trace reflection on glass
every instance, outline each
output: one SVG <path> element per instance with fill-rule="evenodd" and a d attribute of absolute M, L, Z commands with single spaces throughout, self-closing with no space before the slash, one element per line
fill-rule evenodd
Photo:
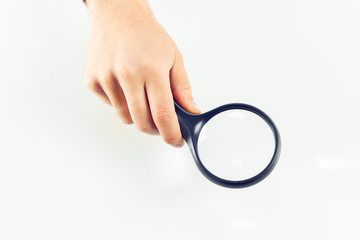
<path fill-rule="evenodd" d="M 275 143 L 272 131 L 266 122 L 259 116 L 249 111 L 239 110 L 231 110 L 223 112 L 213 117 L 205 124 L 200 133 L 198 141 L 198 150 L 200 159 L 204 166 L 213 174 L 221 178 L 234 181 L 239 180 L 244 180 L 253 177 L 262 171 L 270 163 L 275 147 Z"/>

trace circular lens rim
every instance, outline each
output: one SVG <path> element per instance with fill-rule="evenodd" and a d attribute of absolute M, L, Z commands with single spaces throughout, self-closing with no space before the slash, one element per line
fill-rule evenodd
<path fill-rule="evenodd" d="M 253 106 L 248 104 L 238 103 L 233 103 L 229 104 L 223 105 L 208 112 L 201 115 L 203 118 L 201 126 L 192 138 L 194 154 L 195 154 L 195 161 L 198 168 L 201 172 L 206 178 L 214 183 L 224 187 L 231 188 L 243 188 L 251 186 L 260 182 L 266 178 L 272 171 L 276 165 L 278 161 L 280 155 L 281 145 L 281 141 L 279 132 L 275 124 L 270 117 L 261 110 Z M 228 180 L 217 176 L 208 170 L 201 161 L 198 150 L 198 141 L 200 133 L 204 125 L 215 116 L 223 112 L 230 110 L 235 110 L 238 109 L 252 112 L 262 118 L 268 125 L 272 131 L 275 142 L 275 146 L 271 161 L 269 163 L 261 172 L 254 176 L 250 178 L 242 180 Z"/>

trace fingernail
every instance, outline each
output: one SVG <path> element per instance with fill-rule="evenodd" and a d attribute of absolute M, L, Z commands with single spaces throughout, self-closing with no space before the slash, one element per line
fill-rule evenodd
<path fill-rule="evenodd" d="M 181 142 L 175 145 L 175 147 L 180 148 L 183 146 L 184 146 L 184 140 L 181 141 Z"/>
<path fill-rule="evenodd" d="M 194 110 L 197 112 L 201 112 L 201 111 L 197 104 L 193 101 L 192 100 L 192 105 Z"/>

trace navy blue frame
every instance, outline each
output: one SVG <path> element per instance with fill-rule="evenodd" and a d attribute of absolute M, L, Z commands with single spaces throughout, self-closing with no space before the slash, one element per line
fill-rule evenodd
<path fill-rule="evenodd" d="M 201 173 L 210 181 L 221 186 L 229 188 L 243 188 L 251 186 L 260 182 L 268 176 L 274 168 L 279 158 L 281 149 L 281 141 L 279 132 L 273 121 L 261 110 L 251 105 L 240 103 L 234 103 L 223 105 L 205 113 L 201 114 L 191 114 L 183 108 L 174 100 L 175 108 L 183 137 L 189 147 L 196 164 Z M 219 177 L 211 173 L 202 163 L 199 156 L 197 143 L 202 128 L 211 118 L 220 113 L 229 110 L 233 110 L 236 109 L 246 110 L 258 115 L 268 124 L 272 131 L 275 142 L 275 149 L 271 160 L 265 169 L 255 176 L 248 179 L 236 181 L 228 180 Z"/>

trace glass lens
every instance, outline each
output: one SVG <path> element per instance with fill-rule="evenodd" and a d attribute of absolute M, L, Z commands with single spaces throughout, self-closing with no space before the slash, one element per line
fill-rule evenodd
<path fill-rule="evenodd" d="M 235 181 L 248 179 L 255 176 L 265 169 L 271 160 L 275 149 L 275 142 L 272 131 L 268 124 L 258 115 L 246 110 L 235 109 L 222 112 L 216 115 L 205 124 L 200 133 L 198 141 L 198 153 L 201 161 L 206 169 L 218 177 L 223 179 Z"/>

